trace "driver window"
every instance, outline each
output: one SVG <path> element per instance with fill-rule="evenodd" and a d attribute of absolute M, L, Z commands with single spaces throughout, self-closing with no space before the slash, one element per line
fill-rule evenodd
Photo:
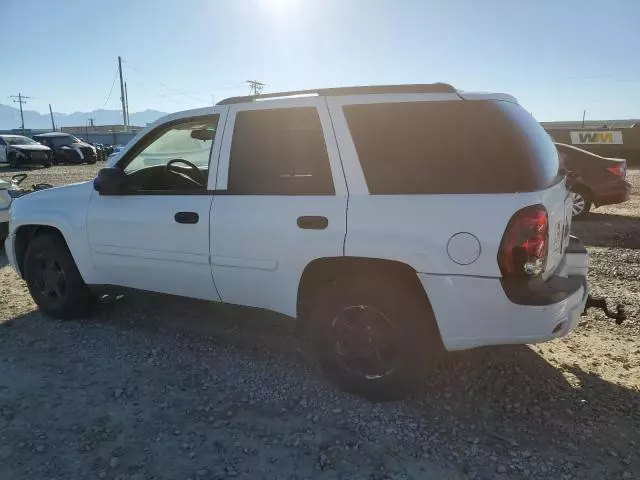
<path fill-rule="evenodd" d="M 129 186 L 137 190 L 181 190 L 206 189 L 211 148 L 215 137 L 219 116 L 213 115 L 204 117 L 193 118 L 163 126 L 152 132 L 139 145 L 128 158 L 123 158 L 122 166 L 129 179 Z"/>

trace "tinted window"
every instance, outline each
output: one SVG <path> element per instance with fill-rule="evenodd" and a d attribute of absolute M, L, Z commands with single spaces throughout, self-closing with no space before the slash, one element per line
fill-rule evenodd
<path fill-rule="evenodd" d="M 55 147 L 64 146 L 69 146 L 75 143 L 77 143 L 80 141 L 78 139 L 70 135 L 68 136 L 58 136 L 50 137 L 46 140 Z"/>
<path fill-rule="evenodd" d="M 230 157 L 228 191 L 234 194 L 283 195 L 333 195 L 334 190 L 329 161 L 324 138 L 317 110 L 313 107 L 242 111 L 237 113 L 232 141 Z"/>
<path fill-rule="evenodd" d="M 500 101 L 447 101 L 350 105 L 343 108 L 371 194 L 504 193 L 535 190 L 546 187 L 555 182 L 559 169 L 558 154 L 549 136 L 535 120 L 517 104 Z"/>

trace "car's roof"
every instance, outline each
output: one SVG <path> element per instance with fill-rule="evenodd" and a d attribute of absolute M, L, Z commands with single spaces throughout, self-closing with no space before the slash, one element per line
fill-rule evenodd
<path fill-rule="evenodd" d="M 0 134 L 0 138 L 30 138 L 23 135 L 9 134 Z"/>
<path fill-rule="evenodd" d="M 71 134 L 59 132 L 48 132 L 50 133 L 46 133 L 34 135 L 34 137 L 65 137 L 72 136 Z"/>
<path fill-rule="evenodd" d="M 280 92 L 247 96 L 231 97 L 221 101 L 216 105 L 222 105 L 251 102 L 255 100 L 260 100 L 312 95 L 323 96 L 338 96 L 355 95 L 378 94 L 417 93 L 457 93 L 457 90 L 452 85 L 444 83 L 435 83 L 431 84 L 384 85 L 323 88 Z"/>

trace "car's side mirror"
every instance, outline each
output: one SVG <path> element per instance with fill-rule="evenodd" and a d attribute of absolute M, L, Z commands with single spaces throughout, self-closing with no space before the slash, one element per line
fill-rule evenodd
<path fill-rule="evenodd" d="M 94 180 L 94 189 L 102 195 L 122 195 L 126 189 L 126 175 L 122 169 L 114 167 L 107 167 L 100 170 L 97 176 Z"/>

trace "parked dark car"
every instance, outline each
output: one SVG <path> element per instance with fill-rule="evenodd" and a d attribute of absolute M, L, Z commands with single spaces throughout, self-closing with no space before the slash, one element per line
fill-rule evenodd
<path fill-rule="evenodd" d="M 95 164 L 97 160 L 97 152 L 95 148 L 89 144 L 81 141 L 72 135 L 64 133 L 53 132 L 51 133 L 46 133 L 33 136 L 33 139 L 42 144 L 50 147 L 53 153 L 53 164 L 68 163 L 76 164 L 85 163 Z"/>
<path fill-rule="evenodd" d="M 98 161 L 104 161 L 106 160 L 105 147 L 103 144 L 97 143 L 93 143 L 93 142 L 90 144 L 96 148 L 97 158 Z"/>
<path fill-rule="evenodd" d="M 631 186 L 626 180 L 626 160 L 615 158 L 607 158 L 567 144 L 555 143 L 557 148 L 562 164 L 572 175 L 572 181 L 571 190 L 573 194 L 573 218 L 581 218 L 587 215 L 593 205 L 598 206 L 621 203 L 629 199 Z"/>
<path fill-rule="evenodd" d="M 51 149 L 27 137 L 18 135 L 0 135 L 0 163 L 7 163 L 13 168 L 18 168 L 24 165 L 41 165 L 47 167 L 51 166 L 52 162 L 52 153 Z"/>

